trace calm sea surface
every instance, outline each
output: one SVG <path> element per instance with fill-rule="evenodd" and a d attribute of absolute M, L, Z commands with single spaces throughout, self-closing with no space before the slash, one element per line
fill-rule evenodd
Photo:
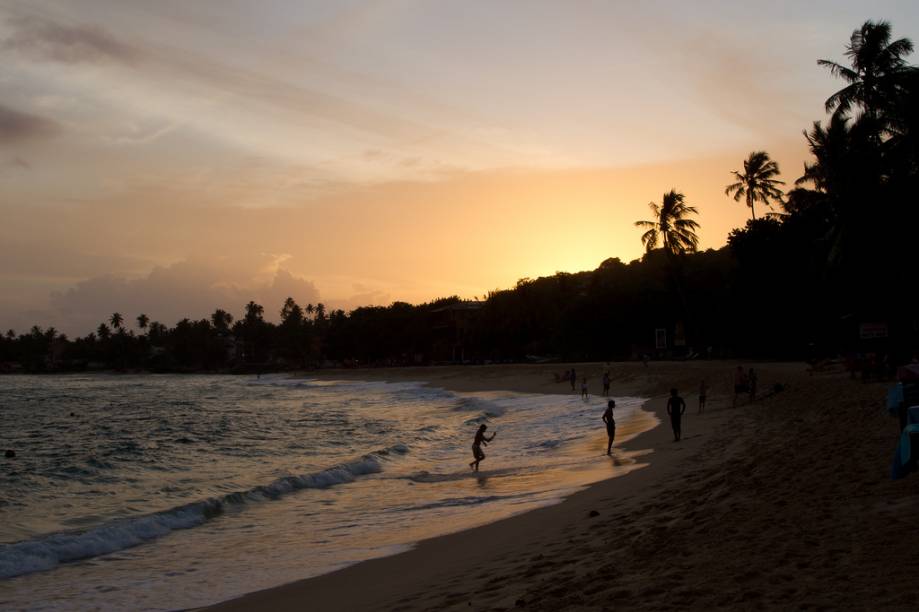
<path fill-rule="evenodd" d="M 51 377 L 0 376 L 0 450 L 15 449 L 17 458 L 0 460 L 0 609 L 174 609 L 207 604 L 401 550 L 420 539 L 475 526 L 553 502 L 584 485 L 640 467 L 636 454 L 619 452 L 612 461 L 605 456 L 604 398 L 495 392 L 457 393 L 413 383 L 391 383 L 292 379 L 285 377 L 91 375 Z M 617 398 L 618 440 L 623 441 L 656 425 L 656 418 L 640 409 L 641 398 Z M 469 471 L 471 437 L 482 422 L 498 433 L 477 476 Z"/>

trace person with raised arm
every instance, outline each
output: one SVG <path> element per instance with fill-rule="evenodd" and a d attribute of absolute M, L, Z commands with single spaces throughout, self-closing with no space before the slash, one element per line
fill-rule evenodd
<path fill-rule="evenodd" d="M 486 458 L 481 446 L 483 445 L 487 446 L 494 438 L 496 436 L 496 432 L 489 438 L 485 437 L 485 432 L 487 429 L 487 425 L 482 423 L 476 433 L 472 447 L 474 457 L 474 461 L 469 464 L 473 471 L 478 472 L 479 470 L 479 463 Z"/>

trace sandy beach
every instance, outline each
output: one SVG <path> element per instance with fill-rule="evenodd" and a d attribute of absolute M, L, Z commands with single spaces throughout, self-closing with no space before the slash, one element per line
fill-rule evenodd
<path fill-rule="evenodd" d="M 896 442 L 897 424 L 884 410 L 886 384 L 852 381 L 838 368 L 812 373 L 802 364 L 752 364 L 759 373 L 760 399 L 732 406 L 731 374 L 736 362 L 654 362 L 611 365 L 613 394 L 651 397 L 646 407 L 657 413 L 662 425 L 628 443 L 629 449 L 650 449 L 649 467 L 590 486 L 558 504 L 473 529 L 424 541 L 405 553 L 365 562 L 328 574 L 255 593 L 211 607 L 215 610 L 334 610 L 679 609 L 910 609 L 919 604 L 915 520 L 919 505 L 919 476 L 892 483 L 888 469 Z M 552 373 L 564 371 L 564 364 L 332 372 L 326 377 L 422 381 L 457 391 L 497 389 L 543 393 L 571 393 L 567 383 L 554 383 Z M 677 386 L 688 403 L 682 442 L 674 442 L 664 410 L 669 387 Z M 710 387 L 706 414 L 696 415 L 698 381 L 706 379 Z M 604 364 L 577 364 L 578 372 L 589 376 L 596 391 Z M 775 382 L 786 386 L 783 392 L 764 398 Z M 498 446 L 492 460 L 501 461 Z"/>

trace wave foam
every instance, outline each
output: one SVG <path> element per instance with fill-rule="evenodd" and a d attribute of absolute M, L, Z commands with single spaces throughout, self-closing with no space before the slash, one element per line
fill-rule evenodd
<path fill-rule="evenodd" d="M 112 521 L 85 531 L 57 533 L 11 544 L 0 546 L 0 579 L 51 569 L 60 564 L 111 553 L 145 543 L 164 536 L 176 530 L 192 528 L 220 515 L 228 509 L 249 503 L 278 498 L 295 490 L 325 488 L 352 482 L 358 477 L 383 471 L 382 460 L 388 456 L 408 453 L 406 446 L 399 444 L 363 456 L 356 460 L 313 473 L 281 477 L 269 484 L 209 499 L 138 517 Z"/>

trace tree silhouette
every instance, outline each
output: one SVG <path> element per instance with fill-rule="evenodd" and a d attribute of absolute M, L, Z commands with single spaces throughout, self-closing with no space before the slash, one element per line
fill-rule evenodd
<path fill-rule="evenodd" d="M 251 300 L 245 307 L 245 319 L 247 323 L 254 323 L 258 321 L 261 321 L 264 313 L 264 307 Z"/>
<path fill-rule="evenodd" d="M 150 320 L 147 315 L 142 313 L 137 318 L 138 327 L 142 330 L 146 330 L 149 324 Z"/>
<path fill-rule="evenodd" d="M 100 323 L 97 329 L 97 336 L 102 340 L 107 340 L 110 336 L 110 328 L 104 323 Z"/>
<path fill-rule="evenodd" d="M 120 330 L 122 327 L 124 321 L 123 317 L 120 313 L 116 312 L 110 316 L 109 322 L 115 330 Z"/>
<path fill-rule="evenodd" d="M 303 310 L 292 297 L 287 297 L 280 312 L 282 324 L 290 322 L 291 325 L 299 325 L 303 319 Z"/>
<path fill-rule="evenodd" d="M 157 345 L 164 341 L 168 333 L 168 329 L 164 324 L 154 321 L 149 324 L 149 331 L 147 335 L 152 345 Z"/>
<path fill-rule="evenodd" d="M 211 316 L 211 322 L 215 329 L 222 331 L 227 331 L 232 323 L 233 321 L 233 316 L 227 311 L 217 308 Z"/>
<path fill-rule="evenodd" d="M 745 198 L 746 204 L 750 208 L 752 219 L 756 220 L 754 206 L 758 200 L 769 207 L 770 199 L 781 203 L 783 194 L 777 185 L 784 185 L 784 182 L 773 178 L 779 174 L 779 169 L 777 163 L 771 159 L 765 151 L 755 151 L 750 153 L 747 159 L 743 161 L 744 172 L 731 171 L 738 182 L 728 185 L 725 189 L 725 195 L 732 195 L 735 201 Z"/>
<path fill-rule="evenodd" d="M 902 38 L 891 42 L 891 25 L 884 21 L 877 22 L 867 21 L 858 29 L 852 32 L 845 54 L 851 62 L 851 68 L 827 59 L 818 60 L 818 64 L 828 68 L 834 76 L 841 77 L 850 84 L 826 99 L 826 110 L 842 117 L 849 116 L 854 106 L 860 107 L 869 118 L 876 119 L 882 109 L 890 104 L 897 95 L 897 90 L 902 84 L 902 78 L 917 69 L 907 65 L 904 57 L 912 52 L 913 46 L 909 39 Z"/>
<path fill-rule="evenodd" d="M 698 239 L 696 232 L 700 225 L 696 221 L 686 218 L 692 214 L 698 214 L 697 209 L 686 204 L 684 194 L 672 190 L 664 195 L 660 206 L 650 201 L 649 206 L 654 216 L 653 220 L 636 221 L 635 226 L 646 230 L 640 237 L 647 253 L 651 251 L 661 242 L 665 251 L 671 255 L 678 255 L 697 251 Z"/>

